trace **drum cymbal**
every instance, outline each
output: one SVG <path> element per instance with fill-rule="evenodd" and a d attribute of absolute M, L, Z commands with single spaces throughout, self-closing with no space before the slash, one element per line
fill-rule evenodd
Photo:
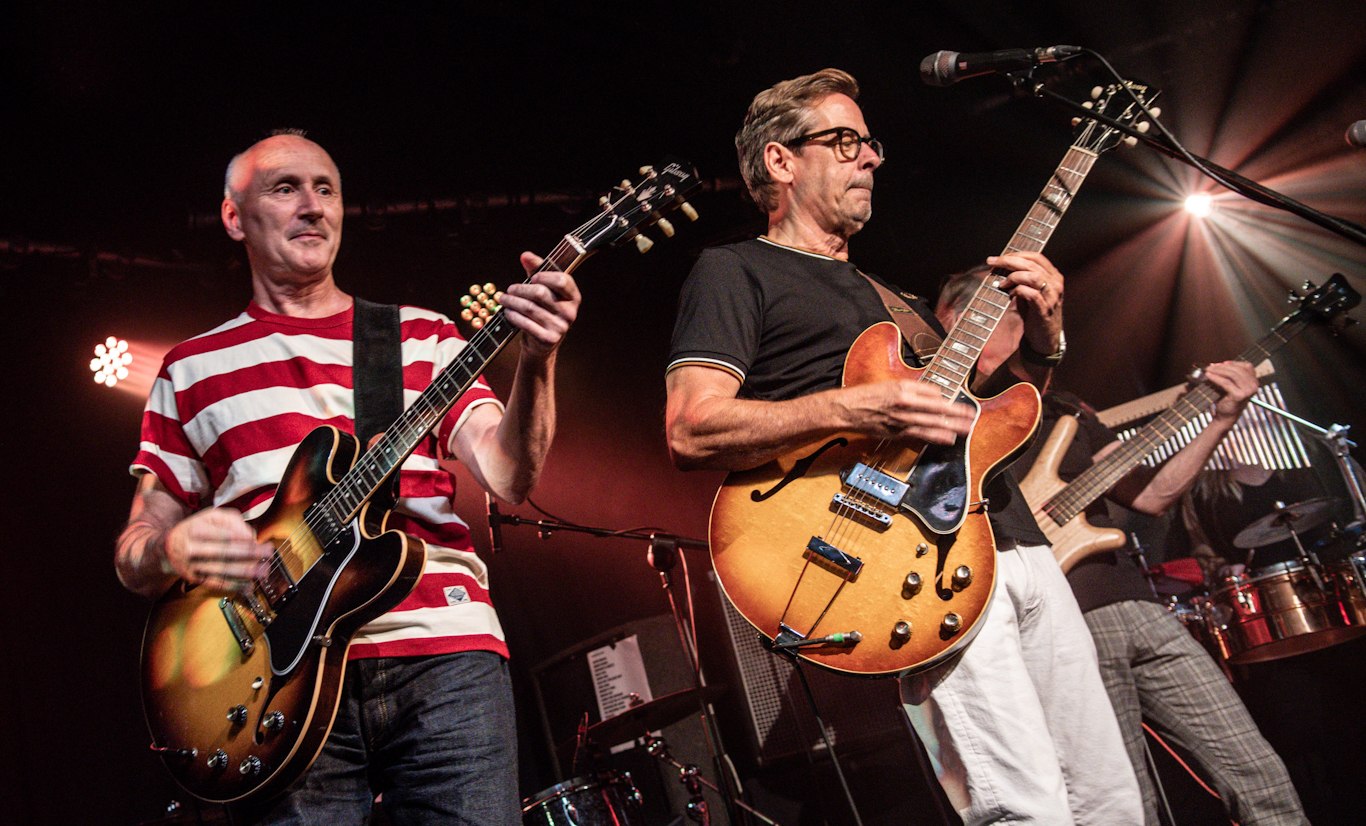
<path fill-rule="evenodd" d="M 1251 523 L 1234 537 L 1233 543 L 1237 548 L 1247 549 L 1261 547 L 1291 538 L 1292 530 L 1297 533 L 1312 528 L 1329 520 L 1333 509 L 1340 500 L 1329 497 L 1320 497 L 1289 505 L 1279 507 L 1270 514 Z"/>
<path fill-rule="evenodd" d="M 588 740 L 601 746 L 610 747 L 642 737 L 651 732 L 662 728 L 701 711 L 696 689 L 685 689 L 641 703 L 591 726 L 587 731 Z M 713 698 L 717 692 L 716 686 L 707 686 L 705 692 L 708 699 Z"/>

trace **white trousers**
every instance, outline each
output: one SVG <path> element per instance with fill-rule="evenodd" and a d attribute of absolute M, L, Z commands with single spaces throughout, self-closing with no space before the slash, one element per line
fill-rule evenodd
<path fill-rule="evenodd" d="M 903 678 L 900 689 L 906 714 L 927 748 L 945 792 L 967 826 L 986 823 L 1079 824 L 1086 826 L 1137 826 L 1143 823 L 1143 809 L 1137 781 L 1099 671 L 1094 643 L 1069 586 L 1048 546 L 1025 546 L 998 551 L 996 587 L 982 629 L 959 656 L 929 671 Z"/>

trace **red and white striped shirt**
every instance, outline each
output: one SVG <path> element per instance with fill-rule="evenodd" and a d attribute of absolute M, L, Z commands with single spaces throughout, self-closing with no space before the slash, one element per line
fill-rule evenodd
<path fill-rule="evenodd" d="M 129 471 L 136 475 L 151 471 L 189 510 L 221 506 L 239 509 L 249 520 L 265 511 L 297 445 L 314 428 L 327 424 L 354 433 L 352 309 L 326 318 L 298 318 L 275 315 L 251 303 L 243 314 L 213 330 L 183 342 L 170 351 L 153 386 L 144 412 L 140 450 Z M 467 524 L 452 511 L 454 480 L 437 462 L 448 457 L 445 445 L 473 406 L 499 402 L 481 379 L 461 398 L 432 434 L 427 434 L 401 468 L 399 500 L 386 525 L 426 541 L 428 558 L 417 588 L 399 606 L 363 627 L 354 639 L 348 657 L 413 656 L 482 649 L 508 655 L 503 633 L 489 596 L 487 568 L 474 552 Z M 410 404 L 466 343 L 445 315 L 403 305 L 400 310 L 405 405 Z"/>

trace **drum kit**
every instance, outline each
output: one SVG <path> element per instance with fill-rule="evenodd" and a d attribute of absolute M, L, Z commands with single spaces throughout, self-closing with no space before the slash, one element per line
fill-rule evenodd
<path fill-rule="evenodd" d="M 1366 535 L 1334 529 L 1313 548 L 1305 548 L 1303 533 L 1329 522 L 1340 499 L 1316 498 L 1288 505 L 1277 502 L 1273 512 L 1249 524 L 1234 537 L 1234 546 L 1249 551 L 1246 563 L 1223 573 L 1208 593 L 1182 599 L 1168 597 L 1167 607 L 1230 675 L 1229 666 L 1260 663 L 1323 649 L 1366 634 Z M 1254 568 L 1251 563 L 1258 549 L 1288 540 L 1295 544 L 1297 559 Z M 1146 569 L 1156 589 L 1160 583 L 1200 584 L 1181 567 L 1170 563 Z M 1323 548 L 1341 548 L 1345 542 L 1352 551 L 1344 559 L 1322 563 L 1317 552 Z"/>

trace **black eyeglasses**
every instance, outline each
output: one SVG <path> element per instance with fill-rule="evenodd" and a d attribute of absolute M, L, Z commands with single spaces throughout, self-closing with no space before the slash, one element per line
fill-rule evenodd
<path fill-rule="evenodd" d="M 856 160 L 864 144 L 868 145 L 881 161 L 885 160 L 884 148 L 880 141 L 875 138 L 859 135 L 854 129 L 847 127 L 836 127 L 800 136 L 784 143 L 783 145 L 792 148 L 815 139 L 833 135 L 835 139 L 831 145 L 841 160 L 848 161 Z"/>

